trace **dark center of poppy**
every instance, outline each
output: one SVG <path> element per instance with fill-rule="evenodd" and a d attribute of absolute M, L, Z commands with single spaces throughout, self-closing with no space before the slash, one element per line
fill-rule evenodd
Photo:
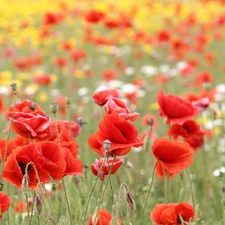
<path fill-rule="evenodd" d="M 18 164 L 20 168 L 23 175 L 25 175 L 26 165 L 28 165 L 20 161 L 19 163 L 18 161 Z M 31 170 L 31 166 L 29 165 L 27 169 L 27 172 Z"/>
<path fill-rule="evenodd" d="M 36 103 L 35 105 L 34 103 L 30 105 L 29 108 L 33 111 L 34 111 L 36 107 Z"/>
<path fill-rule="evenodd" d="M 121 134 L 125 137 L 126 137 L 125 133 L 121 131 Z"/>
<path fill-rule="evenodd" d="M 190 133 L 189 127 L 185 126 L 182 127 L 188 132 L 186 133 Z"/>

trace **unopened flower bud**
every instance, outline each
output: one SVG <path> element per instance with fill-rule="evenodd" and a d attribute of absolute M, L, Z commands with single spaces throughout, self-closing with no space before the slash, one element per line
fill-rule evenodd
<path fill-rule="evenodd" d="M 35 199 L 35 203 L 38 216 L 39 215 L 41 215 L 43 208 L 43 201 L 41 197 L 37 195 Z"/>
<path fill-rule="evenodd" d="M 77 176 L 76 177 L 75 175 L 73 180 L 76 188 L 79 189 L 80 186 L 79 185 L 80 182 Z"/>
<path fill-rule="evenodd" d="M 128 204 L 133 211 L 136 210 L 136 205 L 135 200 L 133 196 L 130 192 L 127 192 L 126 197 L 126 201 L 127 199 Z"/>
<path fill-rule="evenodd" d="M 85 124 L 87 124 L 86 120 L 85 122 L 81 117 L 78 117 L 76 121 L 80 126 L 80 127 L 84 125 Z"/>
<path fill-rule="evenodd" d="M 153 126 L 154 122 L 154 120 L 155 119 L 151 118 L 148 120 L 148 124 L 151 126 Z"/>
<path fill-rule="evenodd" d="M 0 182 L 0 191 L 2 191 L 3 187 L 4 186 L 2 182 Z"/>
<path fill-rule="evenodd" d="M 13 83 L 10 84 L 10 86 L 13 92 L 16 93 L 17 89 L 17 84 L 13 82 Z"/>
<path fill-rule="evenodd" d="M 31 207 L 33 203 L 33 198 L 29 197 L 31 198 L 28 198 L 28 206 Z"/>
<path fill-rule="evenodd" d="M 23 175 L 22 184 L 22 188 L 24 195 L 26 193 L 29 185 L 29 176 L 26 172 L 24 176 Z"/>
<path fill-rule="evenodd" d="M 68 107 L 71 103 L 71 97 L 66 97 L 66 103 Z"/>
<path fill-rule="evenodd" d="M 111 145 L 111 142 L 109 140 L 105 140 L 103 143 L 104 148 L 107 153 Z"/>
<path fill-rule="evenodd" d="M 58 104 L 56 103 L 51 103 L 50 108 L 52 113 L 55 114 L 57 113 L 58 109 Z"/>

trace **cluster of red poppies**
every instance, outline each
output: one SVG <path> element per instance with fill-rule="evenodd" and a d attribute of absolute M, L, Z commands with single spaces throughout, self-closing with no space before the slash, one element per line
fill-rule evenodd
<path fill-rule="evenodd" d="M 5 139 L 1 139 L 1 161 L 5 161 L 2 174 L 4 179 L 21 189 L 22 185 L 22 181 L 26 173 L 29 176 L 28 187 L 34 190 L 40 181 L 44 184 L 49 183 L 51 178 L 57 181 L 68 175 L 82 175 L 83 163 L 78 158 L 78 151 L 79 147 L 75 141 L 74 137 L 78 135 L 80 131 L 80 126 L 74 121 L 67 121 L 57 120 L 55 125 L 51 120 L 42 110 L 37 103 L 26 100 L 10 107 L 5 113 L 6 118 L 10 121 L 12 129 L 18 136 L 8 141 L 7 144 Z M 1 213 L 5 212 L 5 208 L 1 208 Z"/>
<path fill-rule="evenodd" d="M 152 152 L 155 157 L 156 169 L 156 173 L 159 178 L 171 178 L 176 174 L 180 174 L 189 166 L 193 163 L 193 149 L 200 146 L 192 145 L 195 140 L 201 139 L 201 145 L 203 142 L 203 137 L 206 132 L 201 129 L 199 124 L 192 119 L 199 114 L 198 108 L 189 101 L 177 96 L 171 95 L 165 95 L 161 89 L 157 96 L 161 116 L 166 118 L 166 123 L 171 125 L 167 135 L 174 138 L 172 141 L 166 138 L 157 138 L 152 147 Z M 107 154 L 107 157 L 126 155 L 130 151 L 132 147 L 140 147 L 144 143 L 137 138 L 138 133 L 135 127 L 126 120 L 138 117 L 138 115 L 131 112 L 125 102 L 119 98 L 119 91 L 112 89 L 108 89 L 96 92 L 92 97 L 97 104 L 104 107 L 106 113 L 103 120 L 99 124 L 99 130 L 94 134 L 89 137 L 88 142 L 91 149 L 92 149 L 102 157 Z M 193 206 L 187 203 L 171 203 L 169 204 L 157 204 L 151 213 L 150 217 L 153 222 L 157 224 L 181 224 L 182 222 L 189 222 L 193 220 L 195 212 Z M 117 158 L 114 161 L 111 157 L 107 163 L 101 158 L 92 165 L 92 170 L 96 177 L 100 171 L 100 177 L 103 181 L 105 176 L 116 172 L 122 163 L 122 159 Z M 104 224 L 109 224 L 113 216 L 108 216 L 108 212 L 103 209 L 98 213 L 98 223 L 107 220 Z M 105 140 L 109 140 L 111 144 L 106 154 L 103 143 Z M 177 140 L 180 135 L 183 139 L 183 142 Z M 89 224 L 93 224 L 90 217 Z"/>

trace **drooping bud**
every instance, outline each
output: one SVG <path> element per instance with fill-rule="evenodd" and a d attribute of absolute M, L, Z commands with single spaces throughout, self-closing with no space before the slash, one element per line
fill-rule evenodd
<path fill-rule="evenodd" d="M 22 180 L 22 190 L 24 194 L 27 192 L 29 184 L 29 175 L 26 173 L 25 173 Z"/>
<path fill-rule="evenodd" d="M 79 182 L 80 184 L 80 182 L 77 176 L 74 176 L 73 180 L 76 188 L 79 189 L 80 187 Z"/>
<path fill-rule="evenodd" d="M 43 208 L 43 200 L 42 199 L 38 194 L 35 199 L 35 203 L 38 216 L 39 215 L 41 215 Z"/>
<path fill-rule="evenodd" d="M 128 204 L 133 211 L 137 210 L 136 209 L 136 204 L 135 200 L 133 196 L 130 192 L 127 192 L 126 197 L 126 201 L 127 199 Z"/>
<path fill-rule="evenodd" d="M 51 111 L 54 115 L 57 113 L 58 109 L 58 104 L 56 103 L 51 103 L 50 107 Z"/>

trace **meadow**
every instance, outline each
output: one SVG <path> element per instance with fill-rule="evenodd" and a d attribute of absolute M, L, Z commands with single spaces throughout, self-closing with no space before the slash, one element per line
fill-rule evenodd
<path fill-rule="evenodd" d="M 0 0 L 0 126 L 1 130 L 0 143 L 0 217 L 0 224 L 7 225 L 172 225 L 190 224 L 225 225 L 225 41 L 225 0 L 172 0 L 142 0 L 138 1 L 90 0 L 75 1 L 71 0 Z"/>

